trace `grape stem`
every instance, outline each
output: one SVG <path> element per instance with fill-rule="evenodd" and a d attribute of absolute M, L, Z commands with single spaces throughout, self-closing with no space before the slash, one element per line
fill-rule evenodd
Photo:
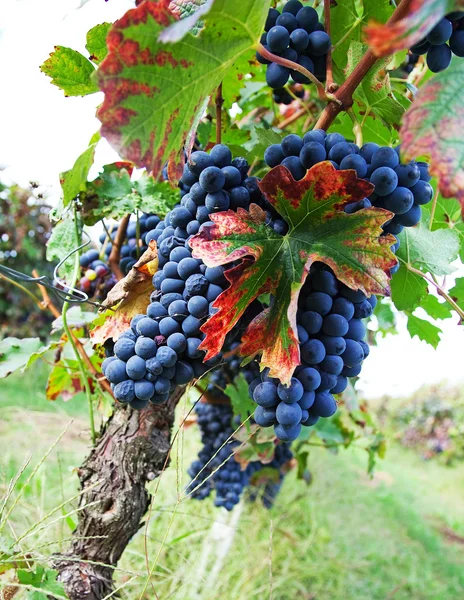
<path fill-rule="evenodd" d="M 413 273 L 423 278 L 427 282 L 432 285 L 437 289 L 438 294 L 444 298 L 452 307 L 459 316 L 462 322 L 464 319 L 464 311 L 459 306 L 443 288 L 438 282 L 433 279 L 429 279 L 426 274 L 409 264 L 406 264 L 407 269 Z"/>
<path fill-rule="evenodd" d="M 369 49 L 364 55 L 346 80 L 334 94 L 335 100 L 331 100 L 322 113 L 315 126 L 316 129 L 320 129 L 327 130 L 341 111 L 351 107 L 353 104 L 353 95 L 355 91 L 370 70 L 380 58 Z M 412 0 L 402 0 L 401 4 L 397 7 L 389 20 L 386 24 L 392 24 L 404 18 L 408 13 L 411 6 Z"/>
<path fill-rule="evenodd" d="M 41 310 L 43 310 L 43 307 L 39 299 L 29 290 L 19 283 L 0 273 L 0 278 L 4 280 L 18 288 L 30 297 Z"/>
<path fill-rule="evenodd" d="M 264 58 L 270 61 L 300 73 L 312 82 L 316 86 L 320 99 L 325 100 L 329 100 L 332 102 L 338 103 L 338 101 L 334 95 L 326 92 L 324 84 L 317 79 L 312 73 L 302 66 L 294 62 L 274 54 L 269 51 L 259 42 L 256 47 L 259 54 Z"/>
<path fill-rule="evenodd" d="M 363 144 L 363 136 L 361 124 L 359 122 L 353 109 L 350 106 L 346 111 L 353 123 L 353 132 L 355 136 L 355 142 L 360 148 Z"/>
<path fill-rule="evenodd" d="M 326 92 L 330 93 L 335 92 L 338 86 L 334 84 L 333 75 L 332 48 L 330 46 L 326 58 L 326 83 L 325 88 Z M 324 0 L 324 24 L 326 33 L 330 36 L 331 34 L 331 21 L 330 8 L 331 0 Z"/>
<path fill-rule="evenodd" d="M 222 107 L 224 103 L 224 99 L 222 95 L 222 81 L 221 84 L 218 86 L 215 100 L 216 108 L 216 144 L 221 144 L 222 128 Z"/>
<path fill-rule="evenodd" d="M 119 280 L 123 279 L 124 275 L 121 270 L 119 266 L 120 257 L 120 253 L 121 247 L 125 238 L 127 229 L 130 218 L 130 214 L 127 214 L 121 221 L 118 227 L 117 233 L 113 242 L 112 248 L 108 260 L 108 264 L 112 272 L 116 277 Z"/>
<path fill-rule="evenodd" d="M 429 230 L 432 231 L 435 213 L 438 199 L 439 191 L 438 185 L 437 185 L 433 199 L 431 208 L 429 226 Z"/>

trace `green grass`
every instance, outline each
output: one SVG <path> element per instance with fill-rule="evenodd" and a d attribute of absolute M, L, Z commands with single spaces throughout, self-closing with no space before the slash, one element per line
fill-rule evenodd
<path fill-rule="evenodd" d="M 412 452 L 390 443 L 386 459 L 380 462 L 373 480 L 365 475 L 367 458 L 362 450 L 353 448 L 335 455 L 315 447 L 309 460 L 314 482 L 309 486 L 296 479 L 294 471 L 288 475 L 274 508 L 267 512 L 260 504 L 243 503 L 231 514 L 214 508 L 210 499 L 200 502 L 184 498 L 183 491 L 188 480 L 185 471 L 200 446 L 197 428 L 190 428 L 177 437 L 172 465 L 159 480 L 149 485 L 155 498 L 147 525 L 134 538 L 123 557 L 116 574 L 117 584 L 123 586 L 120 597 L 133 600 L 140 597 L 146 578 L 145 540 L 148 548 L 148 562 L 153 567 L 153 578 L 142 598 L 155 599 L 154 589 L 160 599 L 185 600 L 259 600 L 271 598 L 278 600 L 453 600 L 464 597 L 464 546 L 444 534 L 445 527 L 464 537 L 464 471 L 461 465 L 451 468 L 424 461 Z M 2 486 L 20 467 L 29 452 L 34 455 L 23 479 L 73 416 L 74 422 L 27 488 L 11 518 L 11 524 L 17 535 L 39 521 L 65 497 L 70 497 L 77 492 L 77 478 L 74 471 L 88 451 L 88 438 L 85 400 L 48 404 L 42 395 L 44 374 L 39 370 L 31 376 L 4 380 L 0 392 L 2 415 L 0 451 Z M 76 516 L 71 515 L 30 536 L 25 547 L 30 550 L 55 539 L 56 544 L 40 551 L 45 557 L 58 549 L 60 539 L 69 536 Z M 61 511 L 49 518 L 51 523 Z M 234 520 L 238 529 L 233 536 Z"/>

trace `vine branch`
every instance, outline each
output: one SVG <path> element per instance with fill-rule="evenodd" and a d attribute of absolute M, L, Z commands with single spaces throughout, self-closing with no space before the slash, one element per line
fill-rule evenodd
<path fill-rule="evenodd" d="M 125 238 L 128 225 L 130 218 L 130 214 L 127 214 L 121 221 L 118 227 L 117 233 L 113 242 L 112 248 L 108 260 L 108 264 L 112 272 L 116 277 L 119 280 L 123 279 L 124 275 L 121 270 L 119 266 L 120 256 L 120 252 L 123 242 Z"/>
<path fill-rule="evenodd" d="M 337 116 L 341 111 L 351 107 L 353 103 L 353 94 L 369 71 L 381 57 L 377 57 L 370 48 L 364 55 L 346 80 L 334 94 L 334 100 L 330 101 L 326 108 L 325 108 L 315 126 L 316 129 L 320 129 L 327 130 Z M 389 20 L 386 24 L 392 24 L 404 18 L 408 13 L 413 0 L 402 0 L 401 4 L 397 7 Z"/>
<path fill-rule="evenodd" d="M 429 279 L 426 274 L 412 266 L 408 264 L 407 267 L 411 272 L 423 278 L 427 282 L 435 287 L 440 296 L 441 296 L 449 303 L 459 316 L 462 321 L 464 321 L 464 311 L 459 306 L 443 288 L 440 284 L 433 279 Z"/>
<path fill-rule="evenodd" d="M 327 54 L 326 61 L 326 83 L 325 90 L 330 93 L 336 91 L 336 84 L 334 84 L 333 75 L 332 48 L 330 47 Z M 331 0 L 324 0 L 324 25 L 326 33 L 330 36 L 331 34 L 331 23 L 330 6 Z"/>

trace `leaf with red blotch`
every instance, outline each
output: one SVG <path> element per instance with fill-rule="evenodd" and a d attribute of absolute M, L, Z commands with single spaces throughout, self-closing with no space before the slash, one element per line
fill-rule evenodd
<path fill-rule="evenodd" d="M 262 353 L 261 366 L 271 368 L 270 375 L 288 384 L 295 368 L 300 362 L 296 323 L 298 296 L 312 263 L 319 261 L 329 266 L 340 280 L 352 289 L 361 290 L 367 295 L 378 294 L 386 295 L 390 293 L 388 271 L 396 262 L 390 248 L 396 239 L 389 235 L 381 237 L 381 225 L 391 218 L 392 213 L 378 208 L 364 209 L 348 216 L 343 209 L 348 203 L 359 200 L 370 194 L 373 189 L 372 184 L 358 178 L 354 170 L 338 171 L 327 161 L 311 167 L 303 180 L 295 181 L 288 170 L 282 166 L 275 167 L 264 178 L 260 184 L 261 191 L 290 227 L 288 233 L 283 237 L 265 224 L 265 212 L 253 203 L 249 212 L 242 209 L 210 215 L 214 225 L 204 226 L 201 232 L 190 240 L 194 257 L 202 259 L 207 266 L 218 266 L 240 260 L 239 264 L 225 273 L 230 285 L 216 300 L 213 306 L 219 310 L 201 327 L 206 336 L 200 347 L 207 352 L 206 359 L 216 355 L 221 349 L 226 335 L 235 325 L 251 302 L 262 294 L 271 293 L 276 300 L 254 319 L 242 337 L 241 354 L 248 358 Z"/>
<path fill-rule="evenodd" d="M 460 203 L 464 215 L 464 150 L 462 142 L 462 132 L 464 128 L 464 108 L 462 104 L 462 89 L 464 85 L 464 65 L 462 60 L 457 60 L 446 70 L 434 76 L 419 90 L 411 106 L 405 114 L 400 132 L 402 153 L 406 159 L 424 155 L 430 157 L 430 173 L 438 178 L 438 185 L 443 198 L 456 198 Z"/>
<path fill-rule="evenodd" d="M 370 23 L 364 30 L 366 41 L 377 56 L 384 56 L 412 46 L 421 41 L 445 15 L 453 11 L 464 9 L 464 0 L 412 0 L 406 17 L 392 24 Z"/>
<path fill-rule="evenodd" d="M 137 8 L 129 10 L 112 28 L 107 38 L 108 54 L 99 67 L 97 73 L 98 85 L 105 95 L 104 101 L 96 114 L 102 123 L 101 132 L 120 155 L 139 166 L 144 166 L 158 177 L 167 161 L 175 166 L 169 171 L 174 175 L 180 176 L 183 160 L 183 143 L 208 98 L 215 90 L 234 63 L 252 48 L 261 34 L 271 0 L 241 0 L 235 3 L 228 0 L 215 0 L 210 11 L 203 18 L 204 26 L 200 35 L 187 34 L 179 41 L 163 43 L 159 40 L 161 32 L 175 20 L 168 0 L 160 0 L 156 2 L 143 2 Z"/>
<path fill-rule="evenodd" d="M 116 341 L 122 333 L 129 328 L 131 320 L 135 315 L 144 313 L 150 302 L 150 296 L 153 291 L 152 277 L 156 273 L 158 266 L 157 242 L 153 240 L 149 242 L 149 247 L 125 277 L 112 288 L 102 305 L 109 309 L 99 315 L 94 322 L 96 326 L 91 332 L 91 338 L 94 344 L 98 343 L 103 344 L 107 339 L 112 338 Z"/>

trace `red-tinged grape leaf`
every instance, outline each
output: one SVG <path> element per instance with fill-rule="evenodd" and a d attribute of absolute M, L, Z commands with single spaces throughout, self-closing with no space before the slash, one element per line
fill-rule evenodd
<path fill-rule="evenodd" d="M 53 401 L 61 398 L 64 402 L 68 401 L 77 394 L 84 391 L 84 387 L 79 372 L 79 365 L 77 361 L 68 360 L 57 362 L 50 373 L 47 383 L 46 390 L 46 398 Z M 95 383 L 91 376 L 88 379 L 92 392 Z"/>
<path fill-rule="evenodd" d="M 383 24 L 372 21 L 364 30 L 367 42 L 376 55 L 381 56 L 392 54 L 400 50 L 411 47 L 421 41 L 434 26 L 447 14 L 453 11 L 464 9 L 464 0 L 412 0 L 406 17 L 393 24 Z"/>
<path fill-rule="evenodd" d="M 348 216 L 343 209 L 348 203 L 359 200 L 370 194 L 373 188 L 370 183 L 358 178 L 354 170 L 338 171 L 327 161 L 311 167 L 303 180 L 295 181 L 288 170 L 282 166 L 275 167 L 264 178 L 260 184 L 261 191 L 290 227 L 287 235 L 281 236 L 265 224 L 265 212 L 253 203 L 249 212 L 242 209 L 210 215 L 213 225 L 203 227 L 202 231 L 190 240 L 194 256 L 203 260 L 207 266 L 217 266 L 240 260 L 238 265 L 225 273 L 230 285 L 214 302 L 214 307 L 219 310 L 201 327 L 206 336 L 200 347 L 207 352 L 207 359 L 217 354 L 221 349 L 226 335 L 235 325 L 251 302 L 261 294 L 272 293 L 276 300 L 253 320 L 242 338 L 241 354 L 248 358 L 262 353 L 261 368 L 271 368 L 270 375 L 288 383 L 296 366 L 300 363 L 298 340 L 296 333 L 296 313 L 299 293 L 313 262 L 320 261 L 332 268 L 337 278 L 351 288 L 361 290 L 368 295 L 375 294 L 386 295 L 390 293 L 388 271 L 396 262 L 390 248 L 394 241 L 394 236 L 381 236 L 381 225 L 391 218 L 392 213 L 377 208 L 365 209 Z"/>
<path fill-rule="evenodd" d="M 424 155 L 430 157 L 430 173 L 437 177 L 439 190 L 444 198 L 456 198 L 460 203 L 464 215 L 464 146 L 462 140 L 462 134 L 464 127 L 464 107 L 461 100 L 462 91 L 464 84 L 464 64 L 462 60 L 456 59 L 448 69 L 434 76 L 419 90 L 411 106 L 404 116 L 400 134 L 402 142 L 401 150 L 406 159 Z"/>
<path fill-rule="evenodd" d="M 103 344 L 107 339 L 112 338 L 116 341 L 123 332 L 127 330 L 133 317 L 137 314 L 144 314 L 150 302 L 150 296 L 153 291 L 152 277 L 156 273 L 158 266 L 158 256 L 156 242 L 151 240 L 147 249 L 125 277 L 116 284 L 109 293 L 102 305 L 108 309 L 97 317 L 95 321 L 96 326 L 91 332 L 91 338 L 94 344 L 98 343 Z"/>
<path fill-rule="evenodd" d="M 154 172 L 155 177 L 159 176 L 166 161 L 171 165 L 170 173 L 178 176 L 183 160 L 183 144 L 205 103 L 235 62 L 255 44 L 261 33 L 269 6 L 270 0 L 242 0 L 238 3 L 227 0 L 216 0 L 204 19 L 204 26 L 200 35 L 195 36 L 190 33 L 177 42 L 161 43 L 158 35 L 176 19 L 169 8 L 170 0 L 161 0 L 157 2 L 145 2 L 127 12 L 124 17 L 115 23 L 107 38 L 109 53 L 97 70 L 97 82 L 106 96 L 97 113 L 102 124 L 101 132 L 121 156 Z"/>
<path fill-rule="evenodd" d="M 56 46 L 54 51 L 46 61 L 40 67 L 41 71 L 51 78 L 51 83 L 58 87 L 64 92 L 65 96 L 83 96 L 98 92 L 98 88 L 92 78 L 95 68 L 91 62 L 79 52 L 67 47 L 60 46 Z"/>

